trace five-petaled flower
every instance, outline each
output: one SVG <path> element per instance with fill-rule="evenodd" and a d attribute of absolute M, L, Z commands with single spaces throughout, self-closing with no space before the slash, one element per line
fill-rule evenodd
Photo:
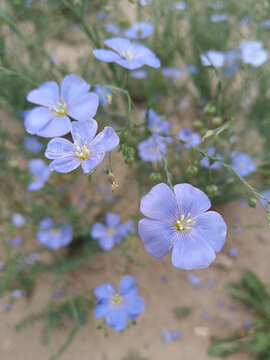
<path fill-rule="evenodd" d="M 54 81 L 49 81 L 44 83 L 40 87 L 29 92 L 27 99 L 30 102 L 39 105 L 26 113 L 25 120 L 25 127 L 27 132 L 31 134 L 36 134 L 43 137 L 52 137 L 64 135 L 71 131 L 71 122 L 69 117 L 79 121 L 83 121 L 87 120 L 95 115 L 97 111 L 99 100 L 97 95 L 93 92 L 89 92 L 91 86 L 87 82 L 80 77 L 73 74 L 69 74 L 64 77 L 59 90 L 58 84 Z"/>
<path fill-rule="evenodd" d="M 127 317 L 131 320 L 135 320 L 138 315 L 145 310 L 145 303 L 143 299 L 137 296 L 138 290 L 135 283 L 135 279 L 129 275 L 125 275 L 121 280 L 119 285 L 118 292 L 116 292 L 112 284 L 108 283 L 103 284 L 94 289 L 94 295 L 99 299 L 95 307 L 94 312 L 95 316 L 98 318 L 106 316 L 106 323 L 117 331 L 121 331 L 125 329 L 127 325 Z"/>
<path fill-rule="evenodd" d="M 39 229 L 36 234 L 38 242 L 48 248 L 52 250 L 57 250 L 62 247 L 69 245 L 72 240 L 73 230 L 68 223 L 63 224 L 60 226 L 55 227 L 54 221 L 49 217 L 45 217 L 39 224 Z"/>
<path fill-rule="evenodd" d="M 222 248 L 225 242 L 227 227 L 221 215 L 213 211 L 206 212 L 211 206 L 210 200 L 200 189 L 196 188 L 189 184 L 179 184 L 174 186 L 174 191 L 171 190 L 168 185 L 162 183 L 153 187 L 151 191 L 142 198 L 140 210 L 147 217 L 139 221 L 138 232 L 143 241 L 146 251 L 155 257 L 159 258 L 164 256 L 172 249 L 172 263 L 176 268 L 180 268 L 186 270 L 198 269 L 208 267 L 215 259 L 215 252 L 219 252 Z"/>
<path fill-rule="evenodd" d="M 160 60 L 150 49 L 143 45 L 136 43 L 129 42 L 130 40 L 122 38 L 112 38 L 104 40 L 104 44 L 113 49 L 114 51 L 106 49 L 94 49 L 93 53 L 95 57 L 102 61 L 107 62 L 114 62 L 130 70 L 138 69 L 144 65 L 147 65 L 151 67 L 156 68 L 160 67 Z"/>
<path fill-rule="evenodd" d="M 97 165 L 101 163 L 104 158 L 106 152 L 114 149 L 118 146 L 119 138 L 113 128 L 108 126 L 95 137 L 98 125 L 94 119 L 80 122 L 73 122 L 71 132 L 74 142 L 74 144 L 63 138 L 58 137 L 49 141 L 45 154 L 46 157 L 50 159 L 55 159 L 50 163 L 49 167 L 52 172 L 54 170 L 62 173 L 67 173 L 75 169 L 81 165 L 84 173 L 90 173 Z"/>

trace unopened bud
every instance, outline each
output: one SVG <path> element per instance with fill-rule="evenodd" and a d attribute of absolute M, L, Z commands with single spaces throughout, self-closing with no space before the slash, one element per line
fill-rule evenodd
<path fill-rule="evenodd" d="M 248 200 L 248 204 L 251 208 L 255 208 L 256 207 L 257 201 L 255 198 L 249 198 Z"/>
<path fill-rule="evenodd" d="M 200 130 L 203 126 L 203 122 L 199 120 L 196 120 L 193 125 L 195 130 Z"/>
<path fill-rule="evenodd" d="M 214 195 L 218 192 L 218 188 L 215 184 L 211 184 L 207 186 L 206 189 L 206 193 L 209 195 Z"/>
<path fill-rule="evenodd" d="M 208 116 L 212 116 L 214 115 L 216 110 L 215 106 L 208 104 L 204 107 L 204 114 Z"/>
<path fill-rule="evenodd" d="M 150 179 L 153 183 L 157 183 L 160 182 L 161 178 L 161 174 L 156 172 L 154 172 L 150 174 Z"/>
<path fill-rule="evenodd" d="M 187 173 L 191 176 L 193 176 L 197 174 L 198 172 L 198 167 L 193 165 L 189 165 L 187 169 Z"/>
<path fill-rule="evenodd" d="M 216 116 L 216 118 L 215 116 L 212 120 L 213 125 L 216 126 L 220 126 L 222 123 L 222 118 Z"/>

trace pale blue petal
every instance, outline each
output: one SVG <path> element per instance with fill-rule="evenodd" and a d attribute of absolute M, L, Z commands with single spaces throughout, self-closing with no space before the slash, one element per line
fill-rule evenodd
<path fill-rule="evenodd" d="M 117 331 L 121 331 L 125 329 L 127 325 L 127 316 L 126 311 L 122 308 L 116 308 L 112 310 L 107 314 L 106 319 L 107 324 L 109 325 Z"/>
<path fill-rule="evenodd" d="M 83 172 L 87 174 L 89 173 L 97 166 L 103 161 L 105 154 L 106 153 L 101 153 L 95 154 L 91 156 L 91 149 L 90 151 L 90 157 L 87 159 L 82 161 L 82 168 Z"/>
<path fill-rule="evenodd" d="M 211 203 L 209 199 L 204 192 L 197 188 L 196 188 L 189 184 L 183 183 L 185 184 L 179 184 L 174 186 L 174 189 L 179 209 L 180 215 L 184 214 L 186 216 L 190 211 L 192 217 L 201 214 L 207 210 L 211 207 Z"/>
<path fill-rule="evenodd" d="M 150 192 L 141 199 L 140 211 L 146 216 L 153 219 L 167 220 L 177 218 L 178 214 L 178 209 L 175 195 L 168 185 L 164 183 L 160 183 L 152 188 Z"/>
<path fill-rule="evenodd" d="M 28 168 L 29 172 L 33 175 L 38 175 L 42 172 L 48 168 L 45 162 L 41 159 L 30 159 L 28 163 Z"/>
<path fill-rule="evenodd" d="M 63 116 L 59 117 L 57 116 L 52 119 L 42 128 L 35 133 L 38 135 L 44 137 L 51 137 L 62 136 L 70 132 L 71 130 L 71 123 L 70 119 L 66 116 Z"/>
<path fill-rule="evenodd" d="M 29 190 L 30 192 L 39 190 L 44 186 L 45 182 L 41 180 L 36 180 L 38 181 L 34 181 L 28 184 L 27 188 L 28 192 Z"/>
<path fill-rule="evenodd" d="M 145 250 L 150 254 L 155 257 L 160 258 L 166 255 L 172 248 L 174 244 L 177 240 L 177 236 L 175 234 L 175 230 L 174 226 L 162 221 L 145 218 L 140 220 L 138 226 L 138 232 L 144 244 Z"/>
<path fill-rule="evenodd" d="M 111 307 L 110 300 L 105 299 L 101 299 L 96 305 L 94 310 L 94 314 L 96 318 L 99 318 L 105 316 L 111 309 Z"/>
<path fill-rule="evenodd" d="M 61 173 L 67 173 L 75 169 L 80 166 L 81 162 L 82 161 L 77 158 L 73 157 L 65 157 L 61 158 L 58 158 L 50 163 L 49 167 L 51 171 L 55 171 L 54 170 Z"/>
<path fill-rule="evenodd" d="M 134 70 L 139 68 L 146 64 L 146 62 L 145 58 L 139 58 L 131 60 L 127 60 L 120 57 L 119 56 L 116 60 L 115 58 L 115 62 L 121 66 L 126 68 L 130 70 Z"/>
<path fill-rule="evenodd" d="M 99 96 L 92 92 L 83 94 L 78 98 L 76 98 L 68 103 L 68 107 L 67 111 L 68 115 L 75 119 L 76 120 L 82 121 L 87 120 L 95 116 L 98 108 L 99 102 Z"/>
<path fill-rule="evenodd" d="M 92 148 L 95 154 L 96 153 L 110 151 L 114 149 L 118 146 L 119 142 L 119 138 L 115 131 L 112 127 L 108 126 L 106 126 L 103 131 L 98 134 L 93 141 L 91 145 Z"/>
<path fill-rule="evenodd" d="M 120 223 L 121 219 L 119 215 L 111 213 L 107 213 L 105 216 L 105 221 L 107 226 L 111 228 L 114 228 Z"/>
<path fill-rule="evenodd" d="M 69 106 L 69 103 L 75 101 L 73 100 L 77 98 L 88 92 L 90 89 L 90 84 L 89 84 L 83 79 L 79 76 L 72 74 L 67 74 L 63 79 L 61 85 L 61 96 L 64 102 L 66 102 Z"/>
<path fill-rule="evenodd" d="M 84 121 L 80 122 L 76 121 L 72 123 L 72 128 L 71 132 L 73 139 L 78 145 L 82 144 L 82 146 L 85 142 L 88 144 L 92 141 L 97 131 L 98 126 L 96 120 L 92 119 L 91 119 Z"/>
<path fill-rule="evenodd" d="M 216 212 L 210 211 L 195 217 L 196 224 L 192 229 L 192 234 L 195 240 L 201 239 L 208 243 L 215 252 L 219 252 L 222 248 L 225 242 L 227 230 L 227 226 L 221 215 Z"/>
<path fill-rule="evenodd" d="M 105 236 L 98 239 L 98 244 L 104 251 L 108 251 L 112 249 L 114 246 L 115 245 L 114 236 L 108 235 Z"/>
<path fill-rule="evenodd" d="M 98 239 L 102 237 L 106 236 L 107 232 L 107 228 L 101 223 L 94 223 L 91 230 L 91 237 L 95 239 Z"/>
<path fill-rule="evenodd" d="M 137 289 L 134 277 L 133 277 L 130 275 L 125 275 L 121 280 L 119 284 L 119 288 L 118 288 L 120 296 L 129 295 L 135 295 L 138 293 L 138 289 Z"/>
<path fill-rule="evenodd" d="M 48 142 L 47 148 L 45 152 L 45 156 L 49 159 L 55 159 L 65 157 L 75 156 L 75 152 L 73 144 L 69 141 L 63 138 L 58 138 L 53 139 Z"/>
<path fill-rule="evenodd" d="M 175 244 L 172 251 L 172 264 L 177 268 L 188 270 L 199 269 L 208 267 L 215 259 L 215 254 L 213 250 L 205 241 L 198 238 L 194 238 L 188 235 L 183 235 Z"/>
<path fill-rule="evenodd" d="M 128 49 L 131 45 L 131 44 L 130 40 L 122 38 L 116 37 L 117 38 L 112 38 L 104 40 L 104 44 L 111 48 L 117 52 L 120 53 L 124 50 Z"/>
<path fill-rule="evenodd" d="M 50 107 L 54 106 L 58 101 L 59 103 L 59 89 L 58 84 L 54 81 L 48 81 L 41 85 L 40 87 L 29 92 L 27 96 L 27 100 L 32 103 L 43 106 Z"/>
<path fill-rule="evenodd" d="M 55 113 L 52 111 L 44 107 L 36 107 L 29 111 L 28 111 L 24 120 L 24 124 L 27 132 L 31 134 L 35 134 L 46 125 L 47 125 L 49 121 L 55 117 Z"/>
<path fill-rule="evenodd" d="M 97 298 L 102 299 L 107 299 L 111 297 L 115 292 L 115 290 L 112 284 L 108 283 L 106 283 L 99 286 L 94 289 L 94 294 Z"/>
<path fill-rule="evenodd" d="M 98 59 L 105 62 L 115 62 L 120 56 L 114 52 L 110 50 L 104 49 L 94 49 L 93 52 L 94 56 Z"/>
<path fill-rule="evenodd" d="M 125 299 L 125 305 L 128 316 L 131 320 L 133 320 L 141 313 L 145 310 L 145 301 L 141 298 L 137 296 L 134 296 L 130 295 L 132 296 L 127 296 Z"/>

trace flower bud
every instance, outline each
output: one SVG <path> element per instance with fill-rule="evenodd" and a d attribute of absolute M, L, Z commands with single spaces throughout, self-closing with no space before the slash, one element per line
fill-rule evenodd
<path fill-rule="evenodd" d="M 214 115 L 216 110 L 215 106 L 211 105 L 212 104 L 207 104 L 204 108 L 204 114 L 208 116 L 212 116 Z"/>
<path fill-rule="evenodd" d="M 215 116 L 214 118 L 213 116 L 212 123 L 213 125 L 217 127 L 221 125 L 222 123 L 222 118 Z"/>
<path fill-rule="evenodd" d="M 161 179 L 161 174 L 156 172 L 154 172 L 150 174 L 150 180 L 154 183 L 159 183 Z"/>
<path fill-rule="evenodd" d="M 206 187 L 206 191 L 208 195 L 214 195 L 218 192 L 218 188 L 215 184 L 211 184 Z"/>
<path fill-rule="evenodd" d="M 249 198 L 248 200 L 248 204 L 251 208 L 255 208 L 256 207 L 257 201 L 255 198 Z"/>
<path fill-rule="evenodd" d="M 198 167 L 194 165 L 189 165 L 187 169 L 187 171 L 188 175 L 193 176 L 197 174 L 198 172 Z"/>

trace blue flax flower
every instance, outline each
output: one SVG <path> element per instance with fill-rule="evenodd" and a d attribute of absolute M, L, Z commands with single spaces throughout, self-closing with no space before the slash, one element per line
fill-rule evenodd
<path fill-rule="evenodd" d="M 224 64 L 225 60 L 225 56 L 223 52 L 212 49 L 210 50 L 208 50 L 205 54 L 201 54 L 200 57 L 201 61 L 203 66 L 211 66 L 211 65 L 217 68 L 222 67 Z"/>
<path fill-rule="evenodd" d="M 215 23 L 227 20 L 228 18 L 228 14 L 226 13 L 216 13 L 218 14 L 213 14 L 211 17 L 211 21 Z"/>
<path fill-rule="evenodd" d="M 120 224 L 121 219 L 119 215 L 111 213 L 107 213 L 105 216 L 105 226 L 101 223 L 97 223 L 93 224 L 91 231 L 91 237 L 97 240 L 99 245 L 102 249 L 107 251 L 112 249 L 116 243 L 120 243 L 123 238 L 134 231 L 133 224 L 131 220 L 127 221 L 126 223 Z"/>
<path fill-rule="evenodd" d="M 154 29 L 154 27 L 152 23 L 148 22 L 138 22 L 134 24 L 129 28 L 124 31 L 124 35 L 128 38 L 133 39 L 144 39 L 150 35 L 151 35 Z"/>
<path fill-rule="evenodd" d="M 104 44 L 113 49 L 115 51 L 104 49 L 94 49 L 93 53 L 95 57 L 102 61 L 109 62 L 114 62 L 127 69 L 132 70 L 137 69 L 145 65 L 156 68 L 160 67 L 160 61 L 154 53 L 149 49 L 145 46 L 137 43 L 131 43 L 130 40 L 122 38 L 112 38 L 104 40 Z"/>
<path fill-rule="evenodd" d="M 231 166 L 242 176 L 244 177 L 247 176 L 256 170 L 256 166 L 255 164 L 249 155 L 245 153 L 242 153 L 234 151 L 233 153 L 232 151 L 232 162 Z"/>
<path fill-rule="evenodd" d="M 263 48 L 263 44 L 262 42 L 257 40 L 252 40 L 254 41 L 242 41 L 240 45 L 239 46 L 241 53 L 242 62 L 252 65 L 253 67 L 257 67 L 263 65 L 267 60 L 269 56 L 268 51 Z"/>
<path fill-rule="evenodd" d="M 96 85 L 94 88 L 94 92 L 98 95 L 100 104 L 103 106 L 107 106 L 107 105 L 111 104 L 112 98 L 112 90 L 109 88 L 105 86 L 101 85 Z"/>
<path fill-rule="evenodd" d="M 43 148 L 44 145 L 34 136 L 25 136 L 23 139 L 23 144 L 25 149 L 35 154 L 39 153 Z"/>
<path fill-rule="evenodd" d="M 181 332 L 177 330 L 173 331 L 166 330 L 164 331 L 163 332 L 163 339 L 165 343 L 169 343 L 173 341 L 178 340 L 181 338 Z"/>
<path fill-rule="evenodd" d="M 32 182 L 28 183 L 27 190 L 30 191 L 36 191 L 42 188 L 50 176 L 50 172 L 49 168 L 45 162 L 41 159 L 31 159 L 28 164 L 28 168 L 33 178 Z"/>
<path fill-rule="evenodd" d="M 210 200 L 200 189 L 196 188 L 189 184 L 179 184 L 174 186 L 174 191 L 171 190 L 168 185 L 162 183 L 153 187 L 151 191 L 141 199 L 140 211 L 147 217 L 139 221 L 138 230 L 140 236 L 143 241 L 146 251 L 153 256 L 159 258 L 165 256 L 168 252 L 172 250 L 172 264 L 177 268 L 188 270 L 204 268 L 208 267 L 215 259 L 215 252 L 219 252 L 223 247 L 226 237 L 227 227 L 221 215 L 213 211 L 206 212 L 211 206 Z"/>
<path fill-rule="evenodd" d="M 144 161 L 154 163 L 162 161 L 162 156 L 161 152 L 164 154 L 168 153 L 167 152 L 167 145 L 162 141 L 160 141 L 157 137 L 155 140 L 151 137 L 145 140 L 141 141 L 138 145 L 138 150 L 140 158 Z"/>
<path fill-rule="evenodd" d="M 83 121 L 93 117 L 96 114 L 98 106 L 98 96 L 92 92 L 89 92 L 91 86 L 87 82 L 78 76 L 71 74 L 64 76 L 59 90 L 58 84 L 54 81 L 46 82 L 36 89 L 29 92 L 27 99 L 30 102 L 39 105 L 26 113 L 25 120 L 25 127 L 27 132 L 31 134 L 36 134 L 43 137 L 52 137 L 64 135 L 71 131 L 71 122 L 69 116 L 76 120 Z"/>
<path fill-rule="evenodd" d="M 107 324 L 117 331 L 121 331 L 125 329 L 127 325 L 127 317 L 131 320 L 135 320 L 138 315 L 144 311 L 145 307 L 145 303 L 143 299 L 137 296 L 138 290 L 135 283 L 135 279 L 129 275 L 125 275 L 121 280 L 119 285 L 118 292 L 116 292 L 112 284 L 108 283 L 103 284 L 94 289 L 94 295 L 99 299 L 95 307 L 94 312 L 95 316 L 98 318 L 105 316 Z"/>
<path fill-rule="evenodd" d="M 192 146 L 196 146 L 200 144 L 201 142 L 201 136 L 196 132 L 192 132 L 192 130 L 191 129 L 187 129 L 183 128 L 179 131 L 178 136 L 178 138 L 181 140 L 189 142 L 191 144 L 185 144 L 183 145 L 187 148 L 191 148 Z"/>
<path fill-rule="evenodd" d="M 266 207 L 267 210 L 270 211 L 270 190 L 263 190 L 261 194 L 262 196 L 266 197 L 269 201 L 269 202 L 265 200 L 261 199 L 260 200 L 262 203 L 264 207 Z"/>
<path fill-rule="evenodd" d="M 50 159 L 55 159 L 50 163 L 49 167 L 52 172 L 54 170 L 62 173 L 67 173 L 75 169 L 81 165 L 84 173 L 90 173 L 97 165 L 101 163 L 104 158 L 106 152 L 114 149 L 118 146 L 119 138 L 112 127 L 107 126 L 106 128 L 95 137 L 98 125 L 94 119 L 81 122 L 73 122 L 71 132 L 74 142 L 72 143 L 66 139 L 57 137 L 51 140 L 48 144 L 45 154 L 46 157 Z"/>
<path fill-rule="evenodd" d="M 205 168 L 209 168 L 213 170 L 216 170 L 222 168 L 222 164 L 218 161 L 213 162 L 210 166 L 210 162 L 209 158 L 205 157 L 204 156 L 200 162 L 200 166 L 204 167 Z M 218 160 L 222 160 L 223 158 L 221 154 L 219 154 L 215 148 L 216 147 L 210 147 L 207 153 L 211 156 L 215 155 Z"/>
<path fill-rule="evenodd" d="M 53 220 L 48 217 L 39 222 L 39 229 L 36 235 L 39 243 L 52 250 L 57 250 L 62 247 L 66 247 L 72 240 L 73 230 L 68 224 L 64 224 L 58 227 L 55 227 Z"/>
<path fill-rule="evenodd" d="M 173 67 L 163 67 L 161 70 L 164 77 L 171 77 L 175 79 L 177 79 L 181 77 L 181 72 L 179 68 Z"/>
<path fill-rule="evenodd" d="M 172 138 L 169 136 L 162 136 L 157 133 L 159 133 L 170 134 L 170 130 L 171 124 L 162 116 L 156 113 L 153 109 L 149 109 L 148 111 L 144 110 L 142 113 L 143 118 L 147 118 L 148 120 L 148 128 L 152 131 L 155 138 L 161 142 L 162 141 L 172 142 Z"/>

